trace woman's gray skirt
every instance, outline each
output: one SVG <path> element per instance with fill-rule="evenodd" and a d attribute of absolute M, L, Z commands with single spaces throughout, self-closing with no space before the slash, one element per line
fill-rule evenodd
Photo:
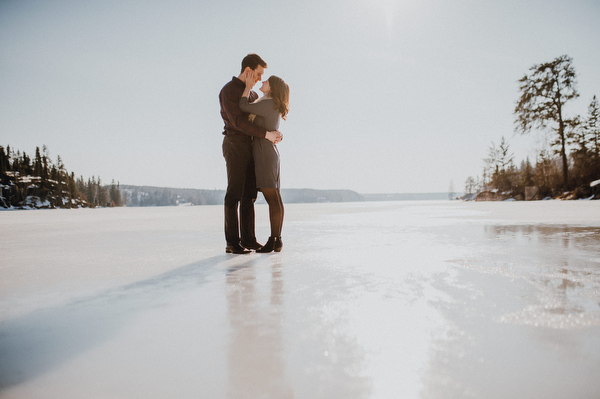
<path fill-rule="evenodd" d="M 276 145 L 266 139 L 254 137 L 252 145 L 253 155 L 255 167 L 256 183 L 256 188 L 275 188 L 280 189 L 280 157 Z"/>

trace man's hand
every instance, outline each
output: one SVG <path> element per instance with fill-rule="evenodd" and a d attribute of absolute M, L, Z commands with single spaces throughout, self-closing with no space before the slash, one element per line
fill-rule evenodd
<path fill-rule="evenodd" d="M 278 131 L 267 131 L 266 134 L 265 138 L 270 141 L 274 144 L 276 144 L 282 141 L 283 137 L 283 135 Z"/>

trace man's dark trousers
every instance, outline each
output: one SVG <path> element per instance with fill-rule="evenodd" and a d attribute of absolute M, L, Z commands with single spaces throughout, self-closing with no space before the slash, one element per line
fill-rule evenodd
<path fill-rule="evenodd" d="M 255 234 L 255 222 L 254 203 L 257 197 L 256 179 L 252 154 L 252 137 L 245 135 L 226 135 L 223 142 L 223 155 L 226 162 L 228 184 L 224 202 L 225 212 L 225 233 L 227 244 L 240 243 L 240 232 L 242 243 L 251 243 L 256 241 Z M 238 220 L 238 202 L 239 204 L 239 223 Z"/>

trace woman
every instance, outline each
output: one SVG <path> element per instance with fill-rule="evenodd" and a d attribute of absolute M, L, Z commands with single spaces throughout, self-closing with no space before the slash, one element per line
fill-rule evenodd
<path fill-rule="evenodd" d="M 282 248 L 281 232 L 283 223 L 284 209 L 280 193 L 280 172 L 279 153 L 275 144 L 266 139 L 254 137 L 253 142 L 253 155 L 255 166 L 257 188 L 262 192 L 269 206 L 269 211 L 271 234 L 266 244 L 255 252 L 266 253 L 273 251 L 280 252 Z M 240 110 L 250 113 L 254 123 L 265 128 L 269 131 L 278 130 L 281 117 L 285 120 L 289 109 L 289 87 L 280 77 L 272 76 L 263 83 L 259 90 L 265 95 L 251 104 L 248 99 L 249 93 L 255 82 L 254 75 L 248 74 L 246 78 L 246 87 L 240 100 Z"/>

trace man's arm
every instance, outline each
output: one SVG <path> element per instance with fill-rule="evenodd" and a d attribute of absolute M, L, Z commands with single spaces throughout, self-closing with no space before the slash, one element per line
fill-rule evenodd
<path fill-rule="evenodd" d="M 228 120 L 234 128 L 243 133 L 252 136 L 263 138 L 265 138 L 267 130 L 250 122 L 247 116 L 241 110 L 239 106 L 239 97 L 230 90 L 224 90 L 220 93 L 221 107 L 222 111 L 226 114 Z"/>
<path fill-rule="evenodd" d="M 273 108 L 271 102 L 262 101 L 255 103 L 248 103 L 248 97 L 241 97 L 239 103 L 240 108 L 243 112 L 247 112 L 256 115 L 263 116 L 263 117 L 267 115 L 271 112 L 273 112 Z M 279 143 L 283 138 L 282 134 L 278 131 L 267 131 L 265 137 L 268 140 L 275 144 Z"/>

